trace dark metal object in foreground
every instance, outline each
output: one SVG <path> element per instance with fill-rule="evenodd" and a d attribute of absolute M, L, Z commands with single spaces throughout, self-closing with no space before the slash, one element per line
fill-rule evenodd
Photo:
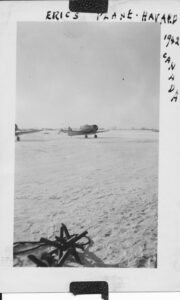
<path fill-rule="evenodd" d="M 60 231 L 60 236 L 56 236 L 54 241 L 52 241 L 46 238 L 41 238 L 39 242 L 22 242 L 14 243 L 14 248 L 16 248 L 17 246 L 31 244 L 35 246 L 18 252 L 14 249 L 14 256 L 18 255 L 28 253 L 26 252 L 31 252 L 36 249 L 42 247 L 46 247 L 52 250 L 42 253 L 40 258 L 32 254 L 28 255 L 28 258 L 32 261 L 39 267 L 61 267 L 70 255 L 80 264 L 82 264 L 77 249 L 84 250 L 86 246 L 90 244 L 90 239 L 87 235 L 88 231 L 85 231 L 80 234 L 76 234 L 70 235 L 67 227 L 63 224 L 61 224 Z M 81 238 L 85 238 L 88 240 L 85 242 L 78 242 Z"/>

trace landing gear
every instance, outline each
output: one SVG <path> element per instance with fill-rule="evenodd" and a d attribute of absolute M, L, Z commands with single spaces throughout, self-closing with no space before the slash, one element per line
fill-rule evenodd
<path fill-rule="evenodd" d="M 17 137 L 17 141 L 20 141 L 20 137 L 18 135 Z"/>
<path fill-rule="evenodd" d="M 85 138 L 88 138 L 88 135 L 86 133 Z"/>
<path fill-rule="evenodd" d="M 97 138 L 97 135 L 95 133 L 94 138 Z"/>

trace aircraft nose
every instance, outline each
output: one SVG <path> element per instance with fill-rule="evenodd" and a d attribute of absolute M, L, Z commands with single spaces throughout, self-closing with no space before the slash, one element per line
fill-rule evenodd
<path fill-rule="evenodd" d="M 97 131 L 98 130 L 98 126 L 97 125 L 93 125 L 93 129 Z"/>

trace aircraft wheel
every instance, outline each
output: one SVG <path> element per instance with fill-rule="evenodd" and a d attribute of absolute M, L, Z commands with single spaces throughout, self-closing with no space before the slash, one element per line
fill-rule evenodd
<path fill-rule="evenodd" d="M 85 135 L 85 138 L 88 138 L 88 135 Z"/>
<path fill-rule="evenodd" d="M 17 137 L 17 141 L 20 141 L 20 137 L 18 135 Z"/>
<path fill-rule="evenodd" d="M 97 135 L 95 133 L 94 138 L 97 138 Z"/>

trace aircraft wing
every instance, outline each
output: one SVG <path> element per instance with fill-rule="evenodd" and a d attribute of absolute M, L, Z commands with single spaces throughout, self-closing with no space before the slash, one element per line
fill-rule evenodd
<path fill-rule="evenodd" d="M 62 131 L 64 133 L 68 133 L 68 130 L 66 129 L 60 129 L 58 133 L 59 135 Z"/>
<path fill-rule="evenodd" d="M 98 130 L 97 133 L 109 132 L 108 131 L 110 130 L 101 129 L 103 130 Z"/>
<path fill-rule="evenodd" d="M 70 130 L 72 131 L 68 131 L 68 134 L 71 136 L 79 135 L 83 135 L 87 133 L 81 130 Z"/>
<path fill-rule="evenodd" d="M 33 129 L 31 130 L 17 130 L 15 133 L 16 136 L 23 135 L 23 134 L 27 134 L 34 133 L 42 131 L 43 130 Z"/>
<path fill-rule="evenodd" d="M 92 131 L 85 131 L 81 130 L 77 131 L 79 130 L 74 130 L 68 133 L 71 135 L 91 135 L 99 133 L 101 133 L 109 131 L 110 130 L 105 130 L 101 129 L 103 130 L 98 130 L 94 132 Z"/>
<path fill-rule="evenodd" d="M 76 135 L 83 135 L 86 133 L 84 131 L 80 130 L 65 129 L 59 129 L 61 130 L 57 133 L 60 134 L 61 132 L 66 133 L 71 136 Z"/>

